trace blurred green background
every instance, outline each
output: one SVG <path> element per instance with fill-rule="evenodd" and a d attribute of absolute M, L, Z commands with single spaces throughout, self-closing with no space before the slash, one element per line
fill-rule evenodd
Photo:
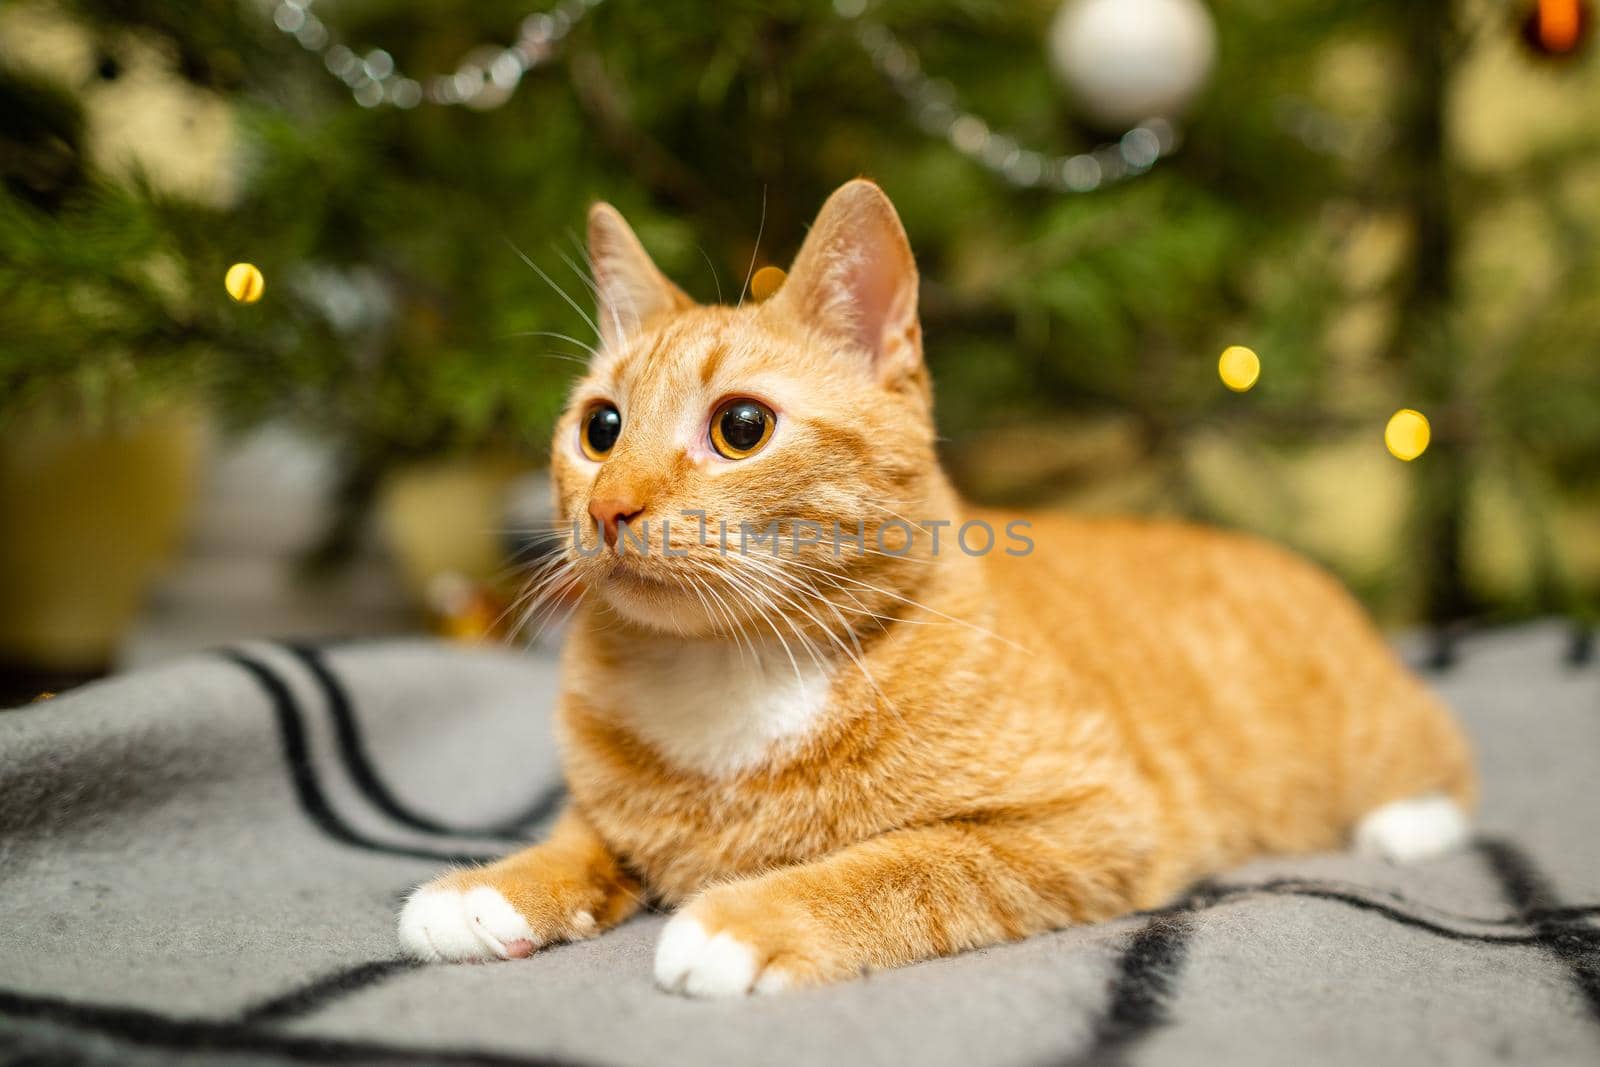
<path fill-rule="evenodd" d="M 982 502 L 1186 514 L 1279 537 L 1327 563 L 1390 622 L 1492 620 L 1558 612 L 1588 618 L 1600 586 L 1600 87 L 1588 4 L 1567 0 L 1123 0 L 1118 17 L 1066 30 L 1067 10 L 1091 0 L 906 0 L 811 2 L 400 0 L 19 0 L 0 9 L 0 551 L 6 563 L 0 661 L 85 663 L 107 655 L 71 632 L 114 580 L 91 572 L 144 539 L 158 558 L 191 529 L 184 492 L 220 454 L 265 426 L 307 442 L 327 461 L 311 519 L 276 550 L 317 582 L 334 582 L 380 521 L 414 589 L 440 571 L 482 580 L 484 548 L 417 548 L 405 525 L 462 525 L 481 540 L 511 473 L 538 467 L 579 346 L 547 333 L 588 340 L 578 242 L 589 201 L 616 202 L 662 267 L 698 299 L 735 299 L 751 266 L 785 265 L 826 193 L 858 173 L 875 177 L 898 204 L 924 273 L 923 312 L 948 464 L 966 494 Z M 1206 68 L 1156 122 L 1106 119 L 1121 74 L 1149 78 L 1165 57 Z M 1410 463 L 1385 451 L 1384 424 L 1401 407 L 1429 416 L 1432 446 Z M 1236 343 L 1260 354 L 1259 384 L 1237 394 L 1218 381 L 1218 353 Z M 267 285 L 259 303 L 234 304 L 221 281 L 234 261 L 258 264 Z M 1111 30 L 1154 51 L 1104 60 Z M 53 639 L 23 632 L 50 614 Z M 123 598 L 136 612 L 147 576 Z"/>

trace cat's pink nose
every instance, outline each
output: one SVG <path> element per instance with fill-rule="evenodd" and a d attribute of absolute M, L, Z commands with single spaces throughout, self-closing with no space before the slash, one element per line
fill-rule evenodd
<path fill-rule="evenodd" d="M 619 524 L 626 523 L 631 524 L 644 511 L 643 507 L 630 500 L 608 498 L 592 500 L 588 509 L 589 513 L 598 526 L 602 528 L 605 541 L 608 545 L 616 546 Z"/>

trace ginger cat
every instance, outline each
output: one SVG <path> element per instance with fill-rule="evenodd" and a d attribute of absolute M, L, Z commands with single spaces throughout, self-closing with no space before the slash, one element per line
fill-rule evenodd
<path fill-rule="evenodd" d="M 1475 787 L 1468 749 L 1446 711 L 1408 674 L 1351 598 L 1328 576 L 1282 549 L 1238 534 L 1168 522 L 986 515 L 963 506 L 937 464 L 930 380 L 923 362 L 914 259 L 894 208 L 877 185 L 858 179 L 827 200 L 779 293 L 760 305 L 700 307 L 660 274 L 617 211 L 600 203 L 588 219 L 602 342 L 555 433 L 552 468 L 559 508 L 575 534 L 546 588 L 586 588 L 565 646 L 558 723 L 572 800 L 546 842 L 479 869 L 453 871 L 413 892 L 398 922 L 403 946 L 427 961 L 523 958 L 548 943 L 597 935 L 652 901 L 677 909 L 658 940 L 654 978 L 663 989 L 717 997 L 816 984 L 1160 905 L 1199 878 L 1258 855 L 1357 846 L 1395 860 L 1430 855 L 1463 841 Z M 776 522 L 782 538 L 741 544 L 738 532 Z M 828 532 L 819 543 L 788 537 L 811 523 Z"/>

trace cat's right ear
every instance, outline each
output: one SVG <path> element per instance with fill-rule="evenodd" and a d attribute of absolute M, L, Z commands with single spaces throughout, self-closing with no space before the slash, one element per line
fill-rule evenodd
<path fill-rule="evenodd" d="M 880 381 L 886 382 L 920 370 L 923 357 L 917 308 L 918 276 L 910 245 L 895 209 L 882 189 L 867 179 L 856 179 L 841 186 L 823 205 L 784 282 L 771 302 L 810 326 L 867 355 Z"/>
<path fill-rule="evenodd" d="M 597 292 L 597 324 L 603 346 L 615 350 L 657 316 L 693 307 L 693 301 L 659 271 L 622 215 L 608 203 L 598 201 L 590 210 L 588 220 L 588 252 Z"/>

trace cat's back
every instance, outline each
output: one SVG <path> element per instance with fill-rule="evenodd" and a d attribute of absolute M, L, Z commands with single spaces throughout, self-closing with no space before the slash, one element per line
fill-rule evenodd
<path fill-rule="evenodd" d="M 1406 669 L 1351 594 L 1321 568 L 1286 549 L 1252 536 L 1188 523 L 1145 519 L 975 513 L 998 529 L 1021 518 L 1033 547 L 1025 554 L 990 553 L 985 559 L 987 577 L 1004 633 L 1070 677 L 1072 689 L 1120 719 L 1153 772 L 1184 777 L 1267 810 L 1281 804 L 1308 810 L 1308 800 L 1319 797 L 1334 808 L 1312 822 L 1331 826 L 1387 800 L 1440 788 L 1466 800 L 1471 778 L 1465 745 L 1446 711 Z"/>
<path fill-rule="evenodd" d="M 1409 679 L 1363 610 L 1335 579 L 1309 561 L 1280 546 L 1252 536 L 1191 523 L 1154 519 L 1085 517 L 1040 513 L 1016 515 L 977 513 L 991 525 L 1026 521 L 1029 551 L 993 552 L 984 557 L 990 588 L 1008 636 L 1042 653 L 1067 657 L 1076 669 L 1114 679 L 1120 689 L 1135 691 L 1145 685 L 1204 704 L 1230 701 L 1236 686 L 1248 686 L 1253 702 L 1304 698 L 1309 691 L 1395 684 Z"/>
<path fill-rule="evenodd" d="M 1365 629 L 1365 616 L 1339 584 L 1314 564 L 1273 543 L 1227 530 L 1179 521 L 1122 517 L 1087 517 L 1045 512 L 1009 513 L 977 511 L 972 517 L 1013 533 L 1005 548 L 985 555 L 992 586 L 1002 600 L 1021 596 L 1031 602 L 1035 619 L 1052 630 L 1077 633 L 1079 628 L 1113 624 L 1139 631 L 1152 628 L 1169 636 L 1196 622 L 1209 625 L 1228 620 L 1236 636 L 1247 639 L 1249 629 L 1292 627 L 1315 618 L 1326 624 L 1330 610 L 1344 622 Z"/>

